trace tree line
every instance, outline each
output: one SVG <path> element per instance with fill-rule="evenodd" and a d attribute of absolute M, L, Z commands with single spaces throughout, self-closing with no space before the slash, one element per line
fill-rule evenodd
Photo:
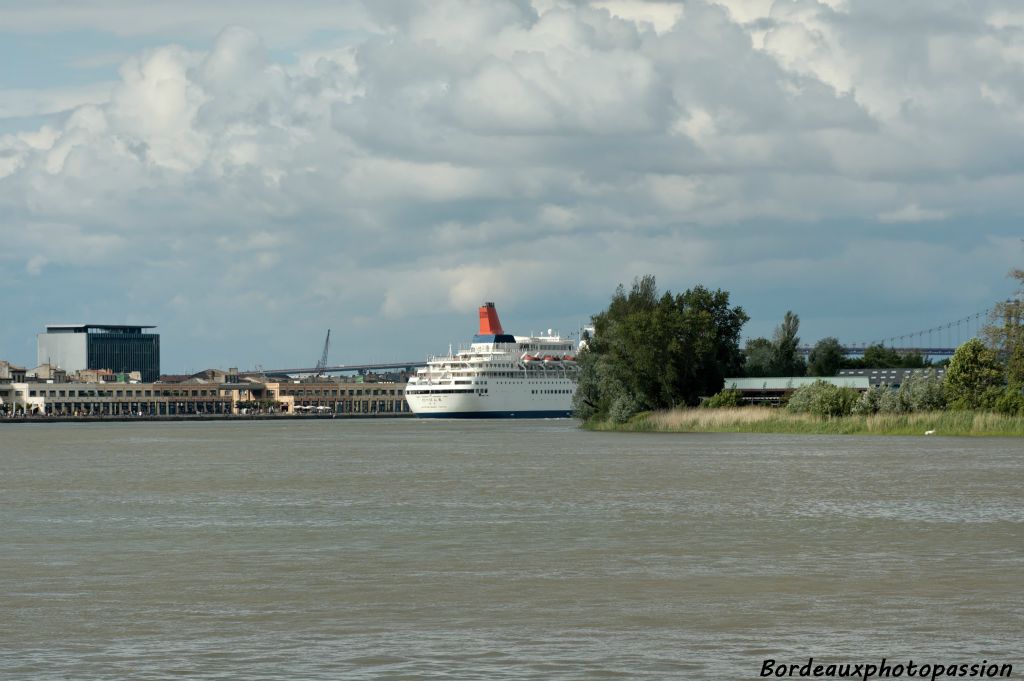
<path fill-rule="evenodd" d="M 739 343 L 742 326 L 749 318 L 741 307 L 730 305 L 728 292 L 698 286 L 675 295 L 668 291 L 659 295 L 654 276 L 648 275 L 636 280 L 628 292 L 620 284 L 607 309 L 592 317 L 594 331 L 577 357 L 580 370 L 574 401 L 576 413 L 582 418 L 611 418 L 620 423 L 640 411 L 698 404 L 701 397 L 721 391 L 725 377 L 736 375 L 743 367 L 743 357 Z"/>
<path fill-rule="evenodd" d="M 951 410 L 989 411 L 1010 415 L 1024 416 L 1024 378 L 1013 366 L 999 360 L 1000 351 L 975 337 L 959 346 L 950 361 L 943 376 L 927 369 L 907 375 L 897 388 L 884 385 L 873 386 L 863 393 L 820 381 L 799 388 L 790 396 L 786 408 L 793 413 L 808 413 L 823 417 L 885 413 L 902 414 L 924 411 Z M 717 401 L 722 402 L 726 397 L 717 397 Z"/>
<path fill-rule="evenodd" d="M 772 339 L 760 337 L 748 340 L 745 346 L 743 371 L 742 376 L 749 377 L 780 376 L 800 377 L 805 376 L 833 376 L 843 369 L 876 368 L 924 368 L 933 366 L 932 362 L 917 352 L 902 352 L 879 343 L 866 346 L 861 357 L 847 358 L 838 339 L 834 337 L 823 338 L 814 345 L 805 360 L 798 350 L 800 346 L 799 329 L 799 316 L 791 311 L 787 311 L 780 325 L 776 328 Z"/>
<path fill-rule="evenodd" d="M 620 284 L 606 309 L 593 316 L 594 335 L 586 338 L 578 357 L 580 372 L 573 405 L 580 418 L 624 422 L 638 412 L 699 405 L 703 399 L 715 407 L 735 404 L 737 395 L 721 395 L 725 377 L 796 376 L 834 376 L 842 368 L 928 368 L 931 363 L 917 353 L 904 353 L 879 345 L 868 346 L 860 358 L 846 358 L 836 337 L 818 340 L 806 360 L 800 355 L 799 316 L 789 310 L 770 338 L 753 338 L 740 348 L 741 328 L 750 319 L 741 306 L 731 306 L 729 292 L 696 286 L 679 294 L 659 293 L 654 275 L 637 278 L 629 290 Z M 794 410 L 816 411 L 825 415 L 942 408 L 985 409 L 1024 414 L 1024 306 L 1020 298 L 998 304 L 982 339 L 973 339 L 960 346 L 948 364 L 944 381 L 929 373 L 911 380 L 899 391 L 870 391 L 865 396 L 839 392 L 823 382 L 795 398 Z M 1024 294 L 1024 269 L 1011 272 Z"/>

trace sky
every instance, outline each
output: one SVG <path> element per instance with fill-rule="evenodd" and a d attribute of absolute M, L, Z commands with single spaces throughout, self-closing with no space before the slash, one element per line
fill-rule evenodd
<path fill-rule="evenodd" d="M 662 289 L 723 288 L 750 316 L 744 336 L 769 335 L 788 309 L 799 314 L 804 342 L 832 335 L 850 344 L 910 333 L 978 313 L 1015 293 L 1007 271 L 1024 265 L 1024 8 L 1013 0 L 684 0 L 459 0 L 275 1 L 0 0 L 0 358 L 33 367 L 36 335 L 48 323 L 156 324 L 165 372 L 312 365 L 330 327 L 332 363 L 416 360 L 470 339 L 481 302 L 495 301 L 507 331 L 574 330 L 606 306 L 617 285 L 653 273 Z"/>

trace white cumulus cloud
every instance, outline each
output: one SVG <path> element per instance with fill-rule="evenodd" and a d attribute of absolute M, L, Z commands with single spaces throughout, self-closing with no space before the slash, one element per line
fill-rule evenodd
<path fill-rule="evenodd" d="M 21 7 L 7 17 L 12 31 L 96 29 L 105 16 L 113 33 L 150 37 L 150 48 L 134 50 L 121 64 L 117 83 L 0 91 L 0 118 L 50 114 L 44 126 L 0 127 L 0 266 L 34 274 L 36 298 L 67 308 L 69 282 L 90 279 L 102 263 L 113 294 L 94 296 L 93 313 L 111 314 L 125 306 L 166 315 L 165 326 L 200 319 L 190 330 L 217 328 L 216 320 L 314 333 L 324 319 L 379 319 L 383 325 L 437 315 L 434 334 L 484 297 L 499 298 L 531 320 L 538 309 L 577 319 L 601 306 L 616 283 L 651 270 L 676 290 L 703 281 L 751 296 L 745 307 L 775 316 L 775 298 L 789 296 L 805 321 L 815 315 L 808 285 L 834 303 L 860 284 L 863 272 L 851 264 L 883 240 L 889 253 L 921 248 L 880 223 L 933 223 L 929 264 L 940 269 L 968 248 L 992 275 L 993 292 L 1009 256 L 983 244 L 1013 236 L 1022 180 L 1024 57 L 1020 13 L 1012 3 L 989 0 L 970 10 L 951 2 L 700 2 L 526 0 L 432 1 L 304 4 L 292 11 L 259 2 L 247 13 L 238 2 L 216 7 L 187 2 L 174 12 L 118 0 L 88 2 L 78 9 L 46 2 Z M 875 280 L 902 281 L 905 257 L 874 261 Z M 337 32 L 332 43 L 302 47 L 319 26 Z M 282 330 L 263 339 L 270 350 L 293 352 Z M 907 289 L 916 296 L 942 296 L 942 290 Z M 412 350 L 396 335 L 395 353 Z M 934 287 L 959 285 L 940 277 Z"/>

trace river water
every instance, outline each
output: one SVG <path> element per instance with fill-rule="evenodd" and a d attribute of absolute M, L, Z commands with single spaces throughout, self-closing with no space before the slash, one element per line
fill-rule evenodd
<path fill-rule="evenodd" d="M 1019 439 L 983 439 L 588 433 L 572 422 L 334 421 L 5 425 L 0 432 L 0 679 L 29 679 L 738 679 L 757 678 L 764 660 L 878 663 L 881 659 L 951 664 L 993 661 L 1024 669 L 1024 447 Z"/>

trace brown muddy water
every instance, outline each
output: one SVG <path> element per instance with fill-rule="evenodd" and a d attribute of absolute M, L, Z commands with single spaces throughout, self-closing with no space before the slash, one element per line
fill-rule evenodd
<path fill-rule="evenodd" d="M 695 434 L 621 434 L 581 432 L 573 421 L 468 422 L 395 420 L 359 421 L 6 425 L 0 431 L 0 679 L 755 679 L 764 660 L 833 662 L 1008 663 L 1024 675 L 1024 445 L 1020 440 Z"/>

